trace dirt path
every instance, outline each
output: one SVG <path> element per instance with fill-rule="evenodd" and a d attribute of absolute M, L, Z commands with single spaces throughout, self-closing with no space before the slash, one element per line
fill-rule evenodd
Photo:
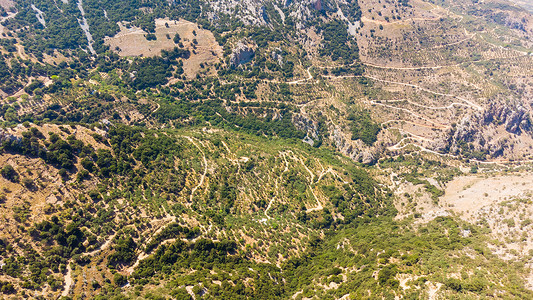
<path fill-rule="evenodd" d="M 200 182 L 191 190 L 190 199 L 190 203 L 194 202 L 193 201 L 194 194 L 198 188 L 200 188 L 203 184 L 208 170 L 208 166 L 207 161 L 205 154 L 201 148 L 194 142 L 193 138 L 192 138 L 188 136 L 183 136 L 187 139 L 202 153 L 202 156 L 204 164 L 204 171 L 202 175 L 201 174 Z"/>
<path fill-rule="evenodd" d="M 420 145 L 412 143 L 408 143 L 404 145 L 404 146 L 396 148 L 396 150 L 400 150 L 410 145 L 417 147 L 421 150 L 420 151 L 429 153 L 443 157 L 449 157 L 457 159 L 459 157 L 451 154 L 445 154 L 437 152 L 433 150 L 428 149 Z"/>
<path fill-rule="evenodd" d="M 204 163 L 204 171 L 201 177 L 199 184 L 194 187 L 191 191 L 190 198 L 190 202 L 192 203 L 195 191 L 203 185 L 207 172 L 207 166 L 208 166 L 206 157 L 204 151 L 200 147 L 194 140 L 192 137 L 186 136 L 182 136 L 191 142 L 202 154 L 202 156 Z M 163 220 L 164 225 L 163 225 L 158 229 L 152 235 L 143 245 L 150 243 L 151 239 L 155 236 L 161 232 L 171 224 L 176 222 L 176 216 L 171 215 L 165 211 L 167 216 L 165 220 Z M 149 256 L 145 251 L 141 251 L 138 256 L 134 264 L 126 269 L 125 272 L 129 275 L 131 275 L 136 267 L 138 266 L 140 262 Z M 208 230 L 209 232 L 211 229 L 211 224 Z M 163 244 L 166 241 L 162 241 Z"/>
<path fill-rule="evenodd" d="M 317 197 L 315 193 L 313 188 L 310 186 L 308 186 L 313 196 L 317 202 L 317 207 L 311 208 L 306 210 L 307 214 L 308 213 L 315 211 L 323 210 L 323 206 L 322 204 Z"/>
<path fill-rule="evenodd" d="M 453 108 L 455 106 L 460 106 L 471 107 L 467 104 L 463 103 L 454 102 L 446 106 L 428 106 L 424 105 L 411 101 L 407 99 L 399 99 L 397 100 L 380 100 L 380 102 L 392 103 L 397 102 L 407 102 L 411 104 L 419 107 L 428 109 L 433 110 L 444 110 Z"/>
<path fill-rule="evenodd" d="M 431 49 L 438 49 L 442 48 L 459 44 L 472 39 L 476 34 L 475 33 L 469 34 L 465 27 L 465 35 L 467 35 L 467 37 L 458 41 L 446 44 L 436 46 L 432 48 L 428 48 Z"/>
<path fill-rule="evenodd" d="M 9 12 L 7 16 L 3 17 L 0 18 L 0 40 L 2 38 L 1 35 L 3 32 L 4 34 L 4 28 L 6 28 L 2 25 L 1 24 L 2 23 L 7 20 L 13 18 L 18 14 L 16 13 Z"/>
<path fill-rule="evenodd" d="M 405 83 L 392 81 L 381 79 L 371 76 L 364 76 L 366 77 L 376 81 L 384 82 L 385 83 L 394 84 L 411 87 L 417 89 L 436 95 L 441 96 L 454 98 L 464 102 L 470 106 L 471 107 L 476 109 L 480 111 L 484 109 L 483 108 L 477 104 L 474 103 L 464 98 L 455 95 L 436 92 L 420 86 L 408 83 Z"/>
<path fill-rule="evenodd" d="M 146 242 L 144 242 L 143 246 L 145 246 L 151 242 L 152 238 L 158 234 L 163 230 L 176 221 L 176 217 L 174 216 L 169 216 L 162 220 L 164 224 L 156 230 Z M 131 275 L 136 267 L 138 266 L 141 260 L 143 260 L 149 256 L 145 251 L 140 251 L 140 252 L 134 264 L 126 269 L 125 272 L 126 274 Z"/>
<path fill-rule="evenodd" d="M 428 285 L 428 299 L 431 300 L 435 300 L 439 297 L 438 296 L 437 294 L 440 289 L 442 285 L 442 283 L 437 283 L 433 284 L 428 281 L 426 284 Z"/>
<path fill-rule="evenodd" d="M 446 129 L 450 128 L 450 126 L 441 124 L 427 118 L 419 115 L 408 109 L 389 105 L 377 102 L 373 100 L 369 102 L 373 105 L 378 105 L 394 109 L 403 111 L 411 115 L 416 118 L 423 120 L 437 126 L 434 126 L 440 129 Z"/>
<path fill-rule="evenodd" d="M 283 84 L 294 85 L 304 83 L 313 79 L 314 79 L 310 71 L 311 67 L 307 67 L 306 71 L 309 77 L 292 81 L 286 81 L 272 80 L 264 79 L 261 81 L 265 82 L 279 84 Z"/>
<path fill-rule="evenodd" d="M 406 23 L 408 23 L 414 21 L 438 21 L 440 17 L 430 18 L 412 18 L 404 19 L 397 21 L 393 21 L 389 22 L 380 20 L 372 20 L 365 16 L 362 16 L 360 20 L 364 23 L 371 23 L 384 26 L 391 25 Z"/>
<path fill-rule="evenodd" d="M 230 156 L 233 156 L 233 158 L 225 157 L 232 162 L 237 164 L 238 168 L 237 174 L 238 172 L 239 174 L 241 167 L 240 162 L 236 155 L 231 151 L 227 144 L 223 141 L 221 141 L 221 142 L 226 150 Z"/>
<path fill-rule="evenodd" d="M 365 66 L 381 69 L 401 70 L 413 70 L 432 69 L 438 69 L 448 67 L 452 67 L 457 65 L 443 66 L 431 66 L 411 67 L 395 67 L 378 65 L 370 63 L 362 62 L 361 64 Z"/>
<path fill-rule="evenodd" d="M 81 256 L 92 256 L 96 254 L 97 252 L 102 251 L 108 248 L 110 245 L 112 241 L 116 235 L 116 233 L 115 233 L 107 239 L 101 246 L 101 247 L 90 252 L 86 253 L 85 253 Z"/>
<path fill-rule="evenodd" d="M 312 74 L 310 72 L 310 68 L 312 67 L 308 67 L 306 70 L 306 71 L 308 75 L 308 77 L 303 79 L 298 80 L 289 82 L 286 83 L 290 85 L 296 84 L 307 81 L 312 80 L 313 78 Z"/>
<path fill-rule="evenodd" d="M 64 277 L 65 284 L 61 296 L 65 297 L 69 295 L 71 289 L 74 282 L 72 276 L 72 271 L 71 264 L 72 260 L 69 260 L 67 264 L 67 272 Z M 104 242 L 101 247 L 90 252 L 82 254 L 83 257 L 87 256 L 91 256 L 95 254 L 100 251 L 102 251 L 108 248 L 116 235 L 116 233 L 115 233 Z"/>
<path fill-rule="evenodd" d="M 400 119 L 396 120 L 392 119 L 384 122 L 381 124 L 385 125 L 389 123 L 400 123 L 402 122 L 410 124 L 418 127 L 422 127 L 432 129 L 436 129 L 441 130 L 442 128 L 429 125 L 422 124 L 406 120 L 402 120 Z"/>
<path fill-rule="evenodd" d="M 267 218 L 267 219 L 271 219 L 271 218 L 268 214 L 268 210 L 270 210 L 271 206 L 275 199 L 275 197 L 273 197 L 270 201 L 267 207 L 264 212 L 264 213 Z"/>
<path fill-rule="evenodd" d="M 71 261 L 69 259 L 69 262 L 67 264 L 67 272 L 64 277 L 65 284 L 63 292 L 61 294 L 62 297 L 67 297 L 70 292 L 70 290 L 73 284 L 72 273 L 72 269 L 70 265 Z"/>

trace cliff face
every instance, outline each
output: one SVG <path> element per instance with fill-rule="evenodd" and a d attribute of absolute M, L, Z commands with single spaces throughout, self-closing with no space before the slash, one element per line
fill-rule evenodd
<path fill-rule="evenodd" d="M 466 116 L 448 131 L 448 138 L 446 142 L 440 144 L 439 150 L 457 155 L 464 154 L 467 152 L 476 152 L 483 153 L 493 158 L 504 156 L 512 157 L 517 155 L 514 151 L 515 146 L 528 141 L 531 139 L 531 118 L 530 113 L 525 107 L 520 104 L 508 104 L 494 101 L 489 103 L 484 111 L 479 113 Z"/>

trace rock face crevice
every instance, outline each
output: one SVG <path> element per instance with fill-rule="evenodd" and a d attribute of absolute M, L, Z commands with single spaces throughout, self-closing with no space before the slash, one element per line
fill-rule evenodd
<path fill-rule="evenodd" d="M 317 142 L 320 140 L 318 122 L 301 115 L 294 115 L 292 121 L 296 128 L 306 133 L 306 136 L 303 141 L 313 146 Z"/>

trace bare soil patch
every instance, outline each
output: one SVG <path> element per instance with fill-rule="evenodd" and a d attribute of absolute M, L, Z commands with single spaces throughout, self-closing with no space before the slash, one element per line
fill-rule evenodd
<path fill-rule="evenodd" d="M 184 70 L 186 75 L 190 78 L 196 75 L 202 69 L 201 65 L 204 65 L 206 72 L 214 72 L 214 70 L 208 71 L 207 67 L 221 60 L 223 49 L 217 42 L 212 32 L 204 29 L 200 29 L 197 24 L 188 21 L 182 20 L 177 21 L 165 19 L 157 19 L 155 33 L 157 40 L 153 41 L 149 41 L 145 38 L 146 32 L 137 27 L 132 27 L 128 28 L 123 24 L 119 22 L 120 32 L 112 38 L 106 38 L 105 44 L 110 46 L 112 50 L 117 52 L 121 56 L 138 56 L 151 57 L 160 55 L 162 50 L 171 50 L 178 46 L 172 41 L 177 32 L 181 38 L 181 42 L 185 48 L 192 52 L 190 58 L 184 61 Z"/>
<path fill-rule="evenodd" d="M 526 174 L 508 175 L 497 176 L 486 178 L 479 176 L 469 176 L 459 177 L 449 182 L 445 191 L 445 195 L 440 199 L 440 204 L 446 208 L 460 215 L 466 220 L 473 221 L 477 213 L 484 208 L 504 201 L 523 197 L 527 197 L 533 193 L 533 174 L 527 173 Z"/>

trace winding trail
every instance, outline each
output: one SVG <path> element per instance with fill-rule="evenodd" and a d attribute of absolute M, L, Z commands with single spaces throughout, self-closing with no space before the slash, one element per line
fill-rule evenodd
<path fill-rule="evenodd" d="M 445 154 L 437 152 L 433 150 L 428 149 L 420 145 L 412 143 L 408 143 L 404 145 L 405 146 L 394 148 L 396 149 L 388 149 L 391 150 L 400 150 L 406 147 L 411 145 L 412 146 L 418 147 L 420 150 L 421 151 L 437 155 L 443 157 L 449 157 L 457 159 L 459 157 L 451 154 Z"/>
<path fill-rule="evenodd" d="M 230 156 L 233 156 L 233 158 L 227 157 L 226 158 L 233 163 L 236 163 L 238 167 L 238 169 L 237 173 L 239 173 L 241 168 L 241 165 L 239 160 L 235 154 L 231 151 L 227 144 L 223 141 L 221 141 L 221 142 L 226 150 Z"/>
<path fill-rule="evenodd" d="M 65 285 L 61 294 L 62 297 L 67 297 L 70 293 L 70 291 L 74 283 L 72 276 L 72 270 L 71 265 L 72 259 L 68 261 L 67 266 L 67 272 L 64 276 Z M 83 252 L 82 257 L 91 256 L 95 255 L 95 254 L 108 248 L 116 235 L 116 233 L 115 233 L 109 237 L 99 248 L 94 250 L 90 252 L 84 253 Z"/>
<path fill-rule="evenodd" d="M 321 202 L 319 200 L 315 193 L 313 188 L 309 185 L 308 187 L 310 190 L 312 194 L 317 202 L 317 207 L 311 208 L 306 210 L 307 213 L 315 211 L 323 210 L 323 206 Z"/>
<path fill-rule="evenodd" d="M 18 13 L 9 12 L 8 11 L 7 16 L 1 17 L 0 18 L 0 39 L 4 38 L 1 35 L 3 32 L 4 34 L 4 28 L 5 28 L 2 24 L 3 22 L 7 20 L 15 17 Z"/>
<path fill-rule="evenodd" d="M 476 37 L 476 33 L 469 34 L 465 27 L 465 35 L 467 35 L 467 37 L 458 41 L 446 44 L 440 45 L 438 45 L 432 48 L 428 48 L 431 49 L 438 49 L 442 48 L 459 44 L 472 39 L 475 35 Z"/>
<path fill-rule="evenodd" d="M 371 76 L 364 76 L 366 77 L 376 81 L 385 82 L 385 83 L 394 84 L 411 87 L 420 90 L 436 95 L 441 96 L 454 98 L 462 101 L 469 105 L 469 106 L 478 110 L 482 112 L 483 108 L 477 104 L 470 101 L 462 97 L 450 94 L 447 94 L 433 91 L 423 87 L 414 84 L 398 82 L 381 79 Z"/>
<path fill-rule="evenodd" d="M 386 107 L 393 109 L 400 110 L 406 112 L 414 117 L 418 118 L 435 125 L 439 129 L 447 129 L 451 126 L 444 125 L 436 122 L 425 117 L 419 115 L 415 113 L 408 109 L 389 105 L 377 102 L 373 100 L 369 102 L 373 105 L 378 105 Z"/>
<path fill-rule="evenodd" d="M 191 190 L 190 199 L 190 203 L 194 202 L 193 201 L 194 194 L 198 188 L 199 188 L 203 185 L 208 169 L 208 165 L 206 157 L 204 151 L 194 142 L 193 138 L 192 138 L 188 136 L 183 136 L 187 139 L 202 153 L 202 156 L 204 164 L 204 171 L 202 175 L 201 174 L 200 182 Z"/>
<path fill-rule="evenodd" d="M 313 79 L 313 77 L 310 71 L 311 67 L 311 66 L 307 68 L 306 71 L 308 75 L 308 77 L 303 79 L 293 81 L 289 82 L 286 83 L 290 85 L 298 84 L 302 82 L 308 81 Z"/>
<path fill-rule="evenodd" d="M 365 66 L 381 69 L 403 70 L 413 70 L 432 69 L 438 69 L 448 67 L 452 67 L 457 65 L 443 66 L 430 66 L 410 67 L 397 67 L 385 66 L 369 63 L 362 62 L 361 64 Z"/>
<path fill-rule="evenodd" d="M 191 190 L 190 199 L 190 203 L 192 203 L 195 191 L 203 185 L 207 174 L 208 168 L 207 160 L 204 152 L 199 145 L 195 142 L 193 138 L 189 136 L 182 136 L 190 142 L 202 153 L 202 157 L 204 162 L 204 171 L 202 175 L 199 183 Z M 171 215 L 165 210 L 166 214 L 166 218 L 162 220 L 164 224 L 156 230 L 146 242 L 147 245 L 152 239 L 154 237 L 161 232 L 171 224 L 176 222 L 176 216 Z M 134 264 L 126 269 L 125 272 L 129 275 L 131 275 L 140 262 L 149 256 L 146 252 L 141 250 Z M 166 240 L 161 242 L 161 244 L 171 242 Z M 212 223 L 210 226 L 207 231 L 211 231 Z M 196 241 L 199 237 L 198 237 L 192 241 Z"/>
<path fill-rule="evenodd" d="M 441 110 L 450 109 L 454 107 L 455 106 L 460 106 L 471 107 L 467 104 L 463 103 L 454 102 L 446 106 L 428 106 L 424 105 L 411 101 L 407 99 L 398 99 L 396 100 L 378 100 L 381 102 L 385 102 L 389 103 L 394 102 L 407 102 L 411 104 L 419 107 L 428 109 L 433 110 Z"/>
<path fill-rule="evenodd" d="M 398 120 L 391 119 L 393 120 L 389 120 L 382 123 L 382 125 L 385 125 L 391 123 L 406 123 L 419 127 L 423 127 L 431 129 L 437 129 L 441 130 L 442 128 L 429 125 L 422 124 L 413 122 L 411 121 L 398 119 Z"/>
<path fill-rule="evenodd" d="M 274 198 L 270 198 L 272 199 L 270 200 L 268 205 L 264 212 L 264 213 L 267 218 L 268 219 L 272 219 L 268 214 L 268 210 L 270 210 L 271 206 L 275 199 L 275 197 L 272 197 Z"/>
<path fill-rule="evenodd" d="M 87 253 L 85 253 L 81 256 L 92 256 L 99 252 L 104 250 L 108 248 L 116 235 L 116 233 L 115 233 L 109 237 L 99 248 Z"/>

